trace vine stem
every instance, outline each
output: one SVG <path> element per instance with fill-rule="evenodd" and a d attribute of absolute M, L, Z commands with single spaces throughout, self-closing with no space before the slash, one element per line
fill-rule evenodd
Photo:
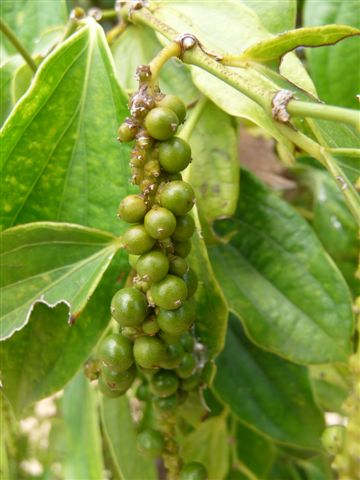
<path fill-rule="evenodd" d="M 181 53 L 181 46 L 179 42 L 173 41 L 166 45 L 159 53 L 159 54 L 154 57 L 149 64 L 151 75 L 150 84 L 155 85 L 157 81 L 160 72 L 166 62 L 173 57 L 179 57 Z"/>
<path fill-rule="evenodd" d="M 183 56 L 184 62 L 195 65 L 210 73 L 232 86 L 237 90 L 253 100 L 261 106 L 269 113 L 271 113 L 273 93 L 273 84 L 267 88 L 266 81 L 266 77 L 260 80 L 253 76 L 249 68 L 243 68 L 235 71 L 213 59 L 197 46 L 192 49 L 185 52 Z M 359 113 L 353 110 L 339 107 L 325 105 L 313 102 L 304 102 L 295 100 L 291 100 L 288 105 L 288 111 L 295 116 L 321 118 L 325 120 L 335 120 L 347 123 L 359 128 L 360 120 Z M 158 19 L 146 8 L 134 11 L 131 18 L 134 23 L 142 23 L 156 30 L 170 40 L 172 40 L 179 35 L 179 33 Z"/>
<path fill-rule="evenodd" d="M 21 55 L 32 70 L 36 73 L 37 67 L 32 57 L 23 44 L 4 20 L 0 17 L 0 30 L 8 39 L 13 45 L 16 49 Z"/>
<path fill-rule="evenodd" d="M 360 132 L 360 113 L 355 110 L 333 106 L 320 103 L 312 103 L 294 100 L 290 100 L 287 106 L 287 110 L 292 116 L 325 119 L 332 121 L 343 122 L 354 126 Z"/>

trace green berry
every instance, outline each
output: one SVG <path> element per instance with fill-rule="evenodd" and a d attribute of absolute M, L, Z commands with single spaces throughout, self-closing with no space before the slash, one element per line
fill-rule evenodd
<path fill-rule="evenodd" d="M 113 390 L 118 390 L 127 391 L 132 384 L 136 376 L 137 371 L 135 365 L 133 365 L 128 369 L 123 372 L 118 372 L 112 369 L 106 365 L 103 365 L 101 375 L 105 383 Z"/>
<path fill-rule="evenodd" d="M 147 303 L 145 295 L 137 289 L 133 287 L 128 287 L 120 290 L 114 295 L 111 304 L 111 313 L 115 320 L 123 327 L 127 326 L 131 327 L 140 325 L 145 319 L 147 312 Z"/>
<path fill-rule="evenodd" d="M 138 223 L 142 221 L 146 213 L 147 209 L 144 199 L 141 195 L 129 195 L 123 199 L 120 204 L 118 210 L 118 216 L 123 220 L 128 223 Z"/>
<path fill-rule="evenodd" d="M 182 257 L 178 256 L 173 256 L 170 261 L 169 270 L 170 273 L 181 277 L 187 272 L 189 268 L 187 262 Z"/>
<path fill-rule="evenodd" d="M 128 229 L 125 233 L 123 237 L 123 244 L 129 254 L 141 255 L 151 250 L 155 243 L 155 239 L 150 236 L 143 225 L 134 225 Z"/>
<path fill-rule="evenodd" d="M 149 134 L 154 138 L 158 140 L 167 140 L 171 138 L 175 133 L 179 124 L 179 120 L 177 116 L 173 111 L 166 107 L 157 107 L 150 110 L 145 119 L 145 126 Z"/>
<path fill-rule="evenodd" d="M 169 310 L 173 310 L 179 308 L 183 304 L 186 299 L 188 294 L 186 285 L 184 281 L 180 278 L 176 276 L 172 275 L 167 275 L 163 280 L 158 283 L 152 285 L 150 290 L 154 303 L 161 308 Z"/>
<path fill-rule="evenodd" d="M 98 385 L 99 389 L 103 395 L 110 398 L 115 398 L 124 395 L 125 391 L 121 390 L 115 390 L 111 389 L 107 383 L 104 380 L 102 376 L 100 376 L 98 380 Z"/>
<path fill-rule="evenodd" d="M 188 298 L 192 297 L 195 293 L 198 287 L 198 281 L 197 276 L 193 269 L 189 267 L 189 270 L 184 274 L 183 278 L 187 286 L 188 290 Z"/>
<path fill-rule="evenodd" d="M 156 408 L 161 411 L 164 412 L 168 413 L 172 412 L 177 409 L 178 403 L 178 398 L 176 394 L 173 395 L 168 397 L 161 397 L 155 396 L 153 399 L 153 403 L 155 407 Z"/>
<path fill-rule="evenodd" d="M 183 101 L 177 96 L 169 94 L 167 94 L 160 100 L 155 103 L 159 107 L 166 107 L 174 111 L 177 116 L 181 125 L 185 119 L 186 113 L 186 107 Z"/>
<path fill-rule="evenodd" d="M 151 251 L 139 257 L 136 265 L 136 269 L 139 276 L 144 278 L 150 282 L 158 282 L 164 278 L 168 272 L 169 268 L 169 261 L 166 255 L 165 255 L 160 251 Z"/>
<path fill-rule="evenodd" d="M 179 367 L 176 369 L 176 373 L 180 378 L 184 379 L 190 377 L 193 373 L 196 367 L 196 361 L 193 355 L 189 353 L 185 353 L 182 359 L 181 360 Z"/>
<path fill-rule="evenodd" d="M 141 384 L 137 389 L 136 393 L 136 397 L 141 401 L 147 402 L 146 401 L 150 400 L 151 396 L 149 388 L 150 387 L 146 384 Z"/>
<path fill-rule="evenodd" d="M 189 164 L 191 160 L 191 151 L 190 147 L 187 142 L 177 137 L 175 137 L 165 142 L 162 142 L 159 147 L 159 162 L 161 166 L 166 172 L 171 173 L 178 173 L 186 168 Z"/>
<path fill-rule="evenodd" d="M 123 372 L 131 367 L 133 363 L 134 359 L 132 348 L 132 342 L 126 337 L 122 335 L 118 334 L 112 334 L 105 338 L 100 345 L 99 350 L 99 358 L 105 365 L 118 372 Z"/>
<path fill-rule="evenodd" d="M 99 359 L 97 358 L 90 357 L 85 363 L 83 368 L 85 376 L 90 380 L 94 380 L 98 378 L 100 374 L 101 368 L 101 363 Z"/>
<path fill-rule="evenodd" d="M 145 456 L 149 458 L 154 458 L 159 457 L 162 453 L 165 447 L 165 443 L 162 435 L 159 431 L 149 428 L 147 428 L 141 432 L 138 436 L 137 441 L 137 446 L 140 453 Z"/>
<path fill-rule="evenodd" d="M 191 250 L 192 246 L 192 244 L 190 240 L 182 242 L 173 242 L 173 246 L 174 254 L 178 256 L 180 256 L 184 258 L 188 256 Z"/>
<path fill-rule="evenodd" d="M 160 338 L 168 345 L 174 344 L 176 343 L 180 340 L 180 336 L 178 335 L 172 335 L 164 332 L 160 330 L 159 335 Z"/>
<path fill-rule="evenodd" d="M 323 433 L 321 437 L 321 441 L 323 445 L 330 455 L 335 455 L 341 451 L 343 447 L 345 439 L 346 430 L 344 426 L 338 425 L 334 425 L 326 428 Z"/>
<path fill-rule="evenodd" d="M 127 118 L 120 126 L 118 130 L 118 140 L 122 142 L 128 142 L 132 141 L 135 137 L 137 132 L 137 127 L 131 119 L 132 118 Z"/>
<path fill-rule="evenodd" d="M 179 366 L 184 355 L 184 349 L 182 345 L 179 341 L 176 342 L 168 344 L 166 351 L 166 356 L 162 362 L 161 366 L 165 369 L 168 370 L 172 370 L 178 367 L 180 367 Z"/>
<path fill-rule="evenodd" d="M 190 376 L 186 378 L 181 380 L 181 389 L 185 391 L 190 391 L 197 387 L 199 385 L 201 378 L 200 380 L 200 376 L 198 372 L 195 372 Z"/>
<path fill-rule="evenodd" d="M 178 216 L 182 216 L 189 212 L 193 206 L 195 201 L 195 195 L 194 191 L 191 186 L 187 183 L 182 181 L 173 181 L 166 184 L 163 188 L 160 194 L 160 202 L 162 206 L 170 210 L 174 215 Z"/>
<path fill-rule="evenodd" d="M 187 215 L 176 217 L 176 227 L 171 237 L 173 241 L 179 242 L 183 242 L 189 240 L 192 236 L 195 230 L 195 223 L 192 216 L 189 214 L 185 214 Z"/>
<path fill-rule="evenodd" d="M 184 466 L 181 471 L 180 474 L 179 480 L 205 480 L 209 477 L 205 468 L 201 463 L 197 462 L 191 462 L 184 465 Z"/>
<path fill-rule="evenodd" d="M 195 340 L 193 336 L 190 332 L 187 332 L 181 336 L 180 341 L 183 346 L 185 351 L 191 353 L 193 352 L 195 344 Z"/>
<path fill-rule="evenodd" d="M 180 335 L 188 331 L 191 326 L 195 320 L 195 308 L 193 302 L 186 301 L 181 307 L 175 310 L 160 309 L 157 316 L 157 320 L 160 327 L 162 331 L 171 335 Z"/>
<path fill-rule="evenodd" d="M 169 237 L 174 232 L 176 225 L 176 219 L 173 213 L 169 210 L 161 207 L 155 206 L 146 214 L 144 221 L 144 225 L 147 232 L 153 238 L 162 240 Z"/>
<path fill-rule="evenodd" d="M 151 316 L 143 322 L 142 327 L 144 333 L 148 335 L 155 335 L 160 329 L 160 328 L 155 316 Z"/>
<path fill-rule="evenodd" d="M 179 380 L 176 374 L 171 371 L 167 370 L 161 370 L 152 376 L 150 383 L 150 388 L 154 394 L 160 397 L 167 397 L 173 395 L 177 390 L 179 386 Z"/>
<path fill-rule="evenodd" d="M 154 368 L 160 366 L 162 361 L 166 355 L 166 347 L 163 341 L 156 337 L 143 336 L 136 339 L 134 345 L 134 357 L 137 364 L 146 369 Z"/>

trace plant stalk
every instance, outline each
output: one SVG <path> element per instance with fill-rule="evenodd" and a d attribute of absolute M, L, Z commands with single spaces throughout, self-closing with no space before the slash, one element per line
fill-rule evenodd
<path fill-rule="evenodd" d="M 360 132 L 360 112 L 350 109 L 327 105 L 322 103 L 306 102 L 294 100 L 290 100 L 287 106 L 287 110 L 290 115 L 298 117 L 307 117 L 323 119 L 334 121 L 347 123 L 355 127 Z"/>
<path fill-rule="evenodd" d="M 0 17 L 0 30 L 8 39 L 25 60 L 25 61 L 35 73 L 37 69 L 37 66 L 30 54 L 22 43 L 5 21 Z"/>
<path fill-rule="evenodd" d="M 187 63 L 195 65 L 212 74 L 233 87 L 237 90 L 253 100 L 261 106 L 269 113 L 272 107 L 271 103 L 274 94 L 273 89 L 273 84 L 266 89 L 267 79 L 264 77 L 261 82 L 254 83 L 254 78 L 250 71 L 250 67 L 235 71 L 218 62 L 202 51 L 198 46 L 185 52 L 183 60 Z M 360 121 L 360 114 L 354 110 L 312 102 L 306 102 L 295 100 L 291 100 L 288 105 L 288 112 L 295 116 L 318 118 L 326 120 L 339 121 L 352 125 L 359 129 Z M 158 19 L 146 8 L 143 8 L 134 12 L 131 20 L 135 23 L 142 23 L 156 30 L 170 40 L 172 40 L 177 37 L 179 33 Z"/>

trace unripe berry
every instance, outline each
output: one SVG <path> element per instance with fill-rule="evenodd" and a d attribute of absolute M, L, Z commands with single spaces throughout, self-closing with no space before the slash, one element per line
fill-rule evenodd
<path fill-rule="evenodd" d="M 170 210 L 161 207 L 155 206 L 145 215 L 144 224 L 145 228 L 147 232 L 152 238 L 159 239 L 164 239 L 169 237 L 174 232 L 176 225 L 176 218 Z"/>
<path fill-rule="evenodd" d="M 127 118 L 124 123 L 121 124 L 118 130 L 118 140 L 121 142 L 128 142 L 132 141 L 135 137 L 138 129 L 137 125 L 130 119 L 132 118 Z"/>
<path fill-rule="evenodd" d="M 186 299 L 188 294 L 186 285 L 184 281 L 180 278 L 176 276 L 172 275 L 167 275 L 163 280 L 158 283 L 152 285 L 150 290 L 154 303 L 158 306 L 165 309 L 169 310 L 173 310 L 179 308 L 183 304 Z"/>
<path fill-rule="evenodd" d="M 194 191 L 191 186 L 187 183 L 182 181 L 173 181 L 166 184 L 162 189 L 160 195 L 160 202 L 162 206 L 168 209 L 172 212 L 177 216 L 182 216 L 189 212 L 193 206 L 195 201 L 195 195 Z"/>
<path fill-rule="evenodd" d="M 161 99 L 156 102 L 157 107 L 166 107 L 172 110 L 177 115 L 180 125 L 185 120 L 186 112 L 186 107 L 183 101 L 177 96 L 169 94 L 167 94 Z"/>
<path fill-rule="evenodd" d="M 173 256 L 170 260 L 169 272 L 180 277 L 183 277 L 188 270 L 189 268 L 187 262 L 182 257 L 178 256 Z"/>
<path fill-rule="evenodd" d="M 179 120 L 177 116 L 173 111 L 168 108 L 164 107 L 157 107 L 149 111 L 145 119 L 145 126 L 149 134 L 154 138 L 158 140 L 167 140 L 171 138 L 175 133 L 179 124 Z"/>
<path fill-rule="evenodd" d="M 137 364 L 146 369 L 154 368 L 160 366 L 162 361 L 166 355 L 166 347 L 163 341 L 156 337 L 143 336 L 136 339 L 134 345 L 134 357 Z"/>
<path fill-rule="evenodd" d="M 166 255 L 159 251 L 150 251 L 139 258 L 136 265 L 136 268 L 139 276 L 145 279 L 150 282 L 158 282 L 164 278 L 168 272 L 169 268 L 169 263 L 168 259 Z"/>
<path fill-rule="evenodd" d="M 176 227 L 172 235 L 172 240 L 178 242 L 182 242 L 186 241 L 190 239 L 194 233 L 195 229 L 195 222 L 190 214 L 185 214 L 187 215 L 176 217 Z"/>
<path fill-rule="evenodd" d="M 126 249 L 130 254 L 141 255 L 151 250 L 155 243 L 155 239 L 150 236 L 145 229 L 144 225 L 134 225 L 127 230 L 122 238 L 123 244 Z"/>
<path fill-rule="evenodd" d="M 159 457 L 162 453 L 165 447 L 165 443 L 163 438 L 160 432 L 151 428 L 147 428 L 138 435 L 137 444 L 138 449 L 141 454 L 149 458 L 154 458 Z"/>
<path fill-rule="evenodd" d="M 190 377 L 193 374 L 196 367 L 196 361 L 193 355 L 189 353 L 185 353 L 183 357 L 178 368 L 175 370 L 177 375 L 182 379 Z"/>
<path fill-rule="evenodd" d="M 144 320 L 147 313 L 147 303 L 145 295 L 137 289 L 133 287 L 128 287 L 120 290 L 114 295 L 111 304 L 111 313 L 114 319 L 122 326 L 139 326 Z"/>
<path fill-rule="evenodd" d="M 178 405 L 178 397 L 175 393 L 174 395 L 167 397 L 161 397 L 155 396 L 153 399 L 153 403 L 156 409 L 162 412 L 166 413 L 170 413 L 176 410 L 176 409 Z"/>
<path fill-rule="evenodd" d="M 177 341 L 173 343 L 168 344 L 166 351 L 166 355 L 164 359 L 161 364 L 162 368 L 168 370 L 172 370 L 180 366 L 181 361 L 184 355 L 184 349 L 182 345 L 177 338 Z"/>
<path fill-rule="evenodd" d="M 120 218 L 128 223 L 138 223 L 142 221 L 146 213 L 147 209 L 145 204 L 144 197 L 140 195 L 129 195 L 123 199 L 120 204 L 118 210 L 118 215 Z"/>
<path fill-rule="evenodd" d="M 101 375 L 104 381 L 112 390 L 116 390 L 127 391 L 132 384 L 136 376 L 137 371 L 134 363 L 131 367 L 123 372 L 117 372 L 109 367 L 103 364 Z"/>
<path fill-rule="evenodd" d="M 175 373 L 171 371 L 165 370 L 160 370 L 151 377 L 150 383 L 150 387 L 153 393 L 158 396 L 163 397 L 168 397 L 172 395 L 177 391 L 179 384 L 179 380 Z"/>
<path fill-rule="evenodd" d="M 195 320 L 195 310 L 193 302 L 186 301 L 181 307 L 175 310 L 169 310 L 161 308 L 158 313 L 157 318 L 158 323 L 162 331 L 171 335 L 180 335 L 188 331 L 191 326 Z"/>
<path fill-rule="evenodd" d="M 192 246 L 192 244 L 190 240 L 186 240 L 188 241 L 180 242 L 173 242 L 173 250 L 175 255 L 179 256 L 184 258 L 188 256 L 191 250 Z"/>
<path fill-rule="evenodd" d="M 142 327 L 144 333 L 148 335 L 155 335 L 160 329 L 160 327 L 157 321 L 155 316 L 151 316 L 143 322 Z"/>
<path fill-rule="evenodd" d="M 102 376 L 100 376 L 98 380 L 98 385 L 99 389 L 104 396 L 111 398 L 116 398 L 122 395 L 124 395 L 125 391 L 126 390 L 117 390 L 111 389 L 107 383 L 104 380 Z"/>
<path fill-rule="evenodd" d="M 191 151 L 190 147 L 187 142 L 178 137 L 175 137 L 165 142 L 162 142 L 159 147 L 159 162 L 161 166 L 166 172 L 174 174 L 179 172 L 185 169 L 189 164 L 191 160 Z"/>
<path fill-rule="evenodd" d="M 345 427 L 340 425 L 334 425 L 326 428 L 323 433 L 321 437 L 321 441 L 326 450 L 332 455 L 335 455 L 342 450 L 344 443 L 345 439 L 346 431 Z"/>
<path fill-rule="evenodd" d="M 102 362 L 113 370 L 119 372 L 123 372 L 131 367 L 134 361 L 132 345 L 131 341 L 125 336 L 118 334 L 111 334 L 103 340 L 99 348 L 99 357 Z"/>
<path fill-rule="evenodd" d="M 205 468 L 201 463 L 197 462 L 190 462 L 183 467 L 180 473 L 180 475 L 179 480 L 207 480 L 208 476 L 207 472 Z"/>

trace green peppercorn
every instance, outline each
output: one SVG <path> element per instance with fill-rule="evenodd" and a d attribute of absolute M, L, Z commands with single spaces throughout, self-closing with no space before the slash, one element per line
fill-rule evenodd
<path fill-rule="evenodd" d="M 114 295 L 111 304 L 111 313 L 114 319 L 123 327 L 127 326 L 131 327 L 140 325 L 145 319 L 147 312 L 147 303 L 145 295 L 137 289 L 133 287 L 128 287 L 120 290 Z"/>

